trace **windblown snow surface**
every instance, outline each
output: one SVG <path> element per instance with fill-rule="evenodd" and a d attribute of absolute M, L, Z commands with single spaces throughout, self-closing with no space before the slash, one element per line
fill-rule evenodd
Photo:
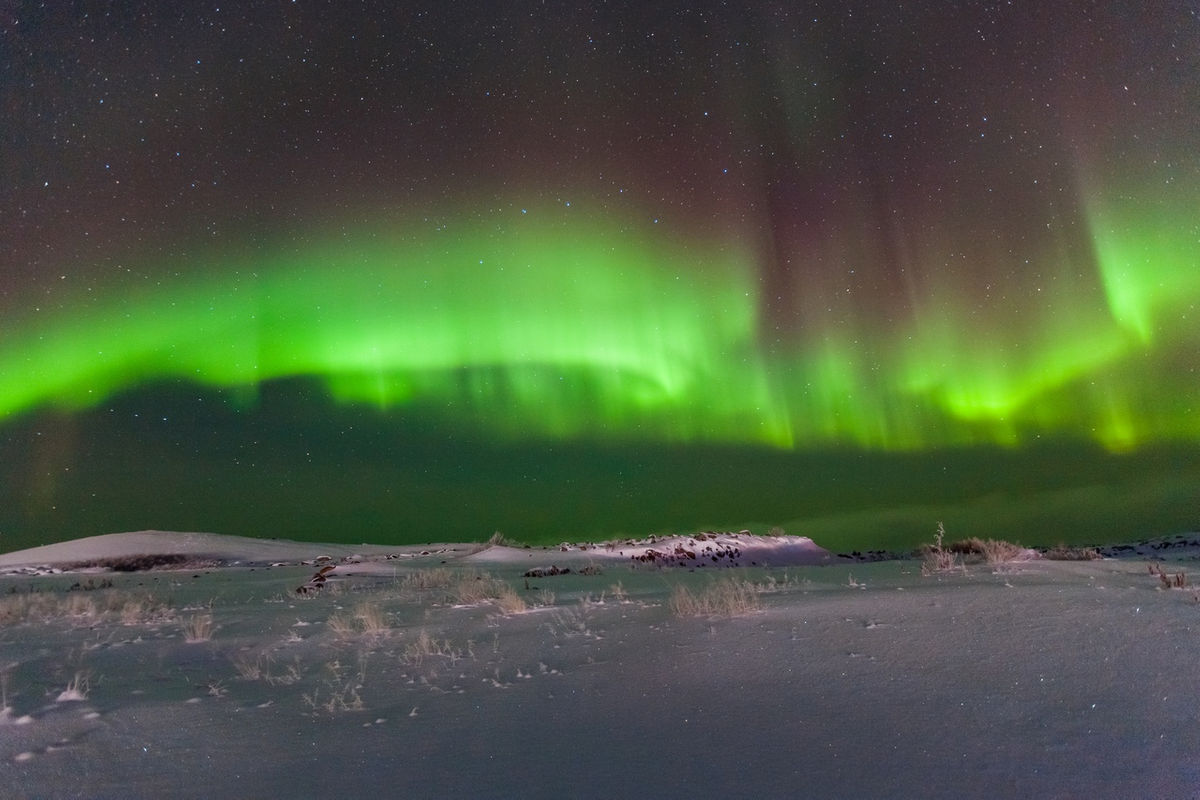
<path fill-rule="evenodd" d="M 400 796 L 447 797 L 1189 797 L 1200 788 L 1200 696 L 1195 685 L 1200 607 L 1185 579 L 1192 550 L 1129 548 L 1122 557 L 1071 563 L 1032 558 L 924 575 L 917 558 L 864 563 L 837 557 L 798 537 L 762 539 L 734 534 L 542 549 L 453 545 L 355 548 L 143 531 L 0 555 L 0 664 L 4 688 L 0 730 L 0 782 L 7 796 L 44 798 Z M 145 571 L 113 571 L 97 561 L 166 552 L 190 557 Z M 687 598 L 742 598 L 730 606 L 687 610 Z"/>

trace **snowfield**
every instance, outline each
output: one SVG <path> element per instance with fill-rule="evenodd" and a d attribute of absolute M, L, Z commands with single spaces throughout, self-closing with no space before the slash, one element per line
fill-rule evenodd
<path fill-rule="evenodd" d="M 723 534 L 545 549 L 499 546 L 354 547 L 144 531 L 100 537 L 0 556 L 1 781 L 11 797 L 291 797 L 368 795 L 446 797 L 1189 797 L 1200 787 L 1200 700 L 1192 674 L 1200 649 L 1200 607 L 1186 577 L 1193 549 L 1132 547 L 1120 558 L 1075 562 L 1027 559 L 923 575 L 920 559 L 857 562 L 834 556 L 805 538 Z M 102 562 L 149 556 L 182 556 L 139 571 L 114 571 Z"/>

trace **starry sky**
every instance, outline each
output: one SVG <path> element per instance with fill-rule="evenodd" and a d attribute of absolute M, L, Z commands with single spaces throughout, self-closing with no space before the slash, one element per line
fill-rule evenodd
<path fill-rule="evenodd" d="M 837 549 L 912 545 L 945 520 L 950 535 L 1006 536 L 1029 544 L 1124 539 L 1200 528 L 1200 13 L 1194 3 L 992 2 L 332 3 L 328 2 L 0 4 L 0 550 L 122 529 L 164 528 L 321 540 L 404 542 L 482 539 L 497 529 L 520 541 L 547 542 L 712 527 L 784 528 Z"/>

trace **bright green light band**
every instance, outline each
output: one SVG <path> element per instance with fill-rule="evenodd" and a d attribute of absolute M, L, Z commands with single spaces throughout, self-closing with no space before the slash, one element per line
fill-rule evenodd
<path fill-rule="evenodd" d="M 952 295 L 931 294 L 909 323 L 873 323 L 799 339 L 767 351 L 762 345 L 755 253 L 735 241 L 675 241 L 650 224 L 640 226 L 559 208 L 503 212 L 467 223 L 362 226 L 315 234 L 310 242 L 177 265 L 181 275 L 166 285 L 115 290 L 61 308 L 8 318 L 0 348 L 0 419 L 43 406 L 88 407 L 130 387 L 171 378 L 240 390 L 271 380 L 296 376 L 321 379 L 334 400 L 396 410 L 411 408 L 509 436 L 577 437 L 763 444 L 786 448 L 843 444 L 897 450 L 988 442 L 1015 445 L 1041 435 L 1067 434 L 1124 450 L 1152 440 L 1200 438 L 1200 379 L 1182 354 L 1200 352 L 1200 326 L 1187 323 L 1200 296 L 1197 231 L 1141 219 L 1121 228 L 1099 212 L 1092 220 L 1105 307 L 1065 294 L 1025 325 L 969 315 Z"/>

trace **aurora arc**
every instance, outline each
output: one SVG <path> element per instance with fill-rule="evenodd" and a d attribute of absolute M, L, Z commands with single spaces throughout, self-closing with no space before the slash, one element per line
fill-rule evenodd
<path fill-rule="evenodd" d="M 914 301 L 907 319 L 819 332 L 767 348 L 753 245 L 734 236 L 667 237 L 653 224 L 586 214 L 586 209 L 519 209 L 430 223 L 378 222 L 314 233 L 306 242 L 210 252 L 155 288 L 110 287 L 55 310 L 30 311 L 10 321 L 0 352 L 0 419 L 42 407 L 83 408 L 155 380 L 182 380 L 250 395 L 261 382 L 294 377 L 318 377 L 334 401 L 447 416 L 502 436 L 736 443 L 791 449 L 839 444 L 895 451 L 978 444 L 1020 445 L 1043 435 L 1066 435 L 1123 451 L 1152 441 L 1200 439 L 1200 389 L 1179 354 L 1200 351 L 1200 330 L 1169 322 L 1194 310 L 1200 291 L 1195 225 L 1171 228 L 1160 220 L 1120 226 L 1102 202 L 1089 205 L 1096 260 L 1096 291 L 1074 301 L 1069 294 L 1022 328 L 968 316 L 938 285 Z"/>

